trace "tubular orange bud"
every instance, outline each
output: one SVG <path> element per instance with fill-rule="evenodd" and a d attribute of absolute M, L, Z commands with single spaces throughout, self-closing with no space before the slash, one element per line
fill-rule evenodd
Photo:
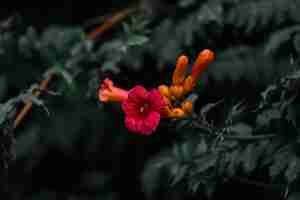
<path fill-rule="evenodd" d="M 187 101 L 184 101 L 181 105 L 182 108 L 185 113 L 191 113 L 193 109 L 193 102 L 189 100 L 185 100 Z"/>
<path fill-rule="evenodd" d="M 174 71 L 172 79 L 172 83 L 176 85 L 181 84 L 182 84 L 185 78 L 186 70 L 188 66 L 188 57 L 184 55 L 180 55 L 182 56 L 178 57 L 176 65 L 176 69 Z"/>
<path fill-rule="evenodd" d="M 172 116 L 172 112 L 169 106 L 165 106 L 162 110 L 161 113 L 162 117 L 166 118 L 170 118 Z"/>
<path fill-rule="evenodd" d="M 166 97 L 170 97 L 170 94 L 169 87 L 165 85 L 160 85 L 158 88 L 159 91 L 162 96 Z"/>
<path fill-rule="evenodd" d="M 180 99 L 183 95 L 184 94 L 184 90 L 183 86 L 179 85 L 172 85 L 170 88 L 171 95 L 173 95 L 176 99 Z"/>
<path fill-rule="evenodd" d="M 196 84 L 195 80 L 193 79 L 191 75 L 189 76 L 185 79 L 183 87 L 184 89 L 184 94 L 186 94 L 192 91 Z"/>
<path fill-rule="evenodd" d="M 208 49 L 204 49 L 206 50 L 201 51 L 198 56 L 194 64 L 192 69 L 192 73 L 191 74 L 194 81 L 197 81 L 200 75 L 214 59 L 215 57 L 214 52 Z"/>
<path fill-rule="evenodd" d="M 171 116 L 169 117 L 176 118 L 181 118 L 186 116 L 185 112 L 180 108 L 175 108 L 171 110 Z"/>

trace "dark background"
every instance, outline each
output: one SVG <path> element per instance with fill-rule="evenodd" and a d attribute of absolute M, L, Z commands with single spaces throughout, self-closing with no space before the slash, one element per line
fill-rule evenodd
<path fill-rule="evenodd" d="M 137 136 L 133 136 L 125 132 L 123 138 L 119 139 L 121 141 L 118 145 L 118 138 L 111 138 L 106 133 L 98 142 L 98 147 L 92 154 L 86 154 L 83 142 L 86 138 L 82 137 L 74 146 L 75 152 L 69 152 L 58 149 L 54 146 L 50 146 L 47 153 L 44 154 L 37 165 L 28 173 L 23 171 L 26 167 L 26 161 L 19 161 L 13 164 L 9 169 L 6 177 L 3 182 L 3 196 L 8 195 L 7 199 L 43 199 L 44 195 L 51 199 L 72 199 L 72 195 L 79 199 L 82 194 L 82 199 L 128 199 L 132 198 L 145 199 L 145 195 L 142 191 L 140 177 L 146 160 L 166 146 L 172 144 L 172 136 L 167 126 L 162 125 L 159 132 L 164 134 L 157 134 L 150 138 L 146 138 Z M 81 25 L 89 19 L 99 16 L 113 13 L 115 11 L 128 6 L 128 1 L 101 1 L 97 2 L 89 2 L 61 1 L 56 5 L 46 2 L 40 8 L 36 7 L 20 8 L 17 9 L 12 7 L 0 8 L 0 20 L 16 14 L 21 15 L 24 19 L 24 23 L 34 26 L 41 31 L 53 24 L 66 25 Z M 279 192 L 275 190 L 247 184 L 236 181 L 231 181 L 217 192 L 216 199 L 222 199 L 226 198 L 235 199 L 279 199 Z M 218 96 L 229 95 L 238 95 L 251 97 L 256 89 L 246 81 L 242 81 L 238 88 L 230 88 L 229 84 L 225 86 L 221 84 L 211 86 L 215 92 L 214 94 L 203 94 L 214 100 Z M 96 111 L 86 110 L 86 108 L 95 109 L 95 102 L 88 102 L 81 108 L 76 106 L 76 102 L 68 107 L 59 104 L 59 99 L 49 107 L 55 107 L 56 110 L 63 109 L 72 115 L 72 109 L 77 108 L 82 115 L 83 121 L 88 119 L 87 115 L 94 115 L 97 117 Z M 108 177 L 101 187 L 97 184 L 96 188 L 102 189 L 93 189 L 81 188 L 82 177 L 85 172 L 96 172 L 104 175 L 102 178 Z M 108 132 L 114 128 L 123 126 L 122 118 L 115 109 L 108 106 L 108 112 L 114 111 L 106 120 L 102 120 L 101 125 L 108 123 L 102 132 Z M 82 133 L 87 134 L 95 130 L 95 124 L 87 122 L 87 127 L 83 128 Z M 28 121 L 39 118 L 45 121 L 46 117 L 40 112 L 29 115 Z M 175 192 L 174 196 L 164 197 L 173 199 L 184 198 L 183 196 L 177 197 Z M 25 124 L 20 127 L 20 132 L 28 130 Z M 47 130 L 47 122 L 42 122 L 40 126 Z M 140 74 L 134 74 L 132 78 L 137 80 L 140 79 Z M 185 199 L 197 199 L 199 198 L 187 195 Z M 157 199 L 162 199 L 164 192 L 158 194 Z M 250 195 L 245 196 L 244 193 L 251 191 Z M 14 196 L 14 190 L 20 191 Z M 33 198 L 34 195 L 39 197 Z"/>

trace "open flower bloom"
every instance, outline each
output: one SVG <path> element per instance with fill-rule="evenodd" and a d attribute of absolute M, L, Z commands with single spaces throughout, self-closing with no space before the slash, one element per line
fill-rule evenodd
<path fill-rule="evenodd" d="M 110 101 L 121 102 L 128 98 L 128 91 L 125 90 L 114 86 L 112 81 L 110 79 L 106 78 L 101 85 L 99 90 L 98 93 L 99 100 L 103 102 L 108 102 Z"/>
<path fill-rule="evenodd" d="M 142 86 L 138 85 L 131 89 L 128 94 L 128 98 L 122 102 L 122 108 L 125 114 L 125 125 L 127 129 L 135 133 L 140 133 L 144 135 L 150 135 L 154 131 L 155 131 L 159 123 L 161 118 L 161 114 L 166 106 L 166 104 L 162 96 L 157 89 L 153 89 L 149 92 Z"/>

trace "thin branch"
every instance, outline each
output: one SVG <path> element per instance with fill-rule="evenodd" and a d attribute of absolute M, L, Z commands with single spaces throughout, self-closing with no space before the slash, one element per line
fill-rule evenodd
<path fill-rule="evenodd" d="M 123 20 L 125 18 L 130 14 L 138 9 L 138 7 L 137 6 L 133 6 L 120 11 L 114 15 L 108 20 L 103 24 L 95 29 L 94 31 L 90 32 L 87 36 L 88 39 L 93 40 L 107 31 L 119 22 Z M 17 116 L 14 122 L 14 129 L 18 127 L 30 111 L 32 109 L 33 103 L 32 101 L 28 101 L 17 115 Z M 39 84 L 39 89 L 33 92 L 33 96 L 37 97 L 40 96 L 42 90 L 47 90 L 48 86 L 52 80 L 55 75 L 55 73 L 50 71 L 51 70 L 47 70 L 46 73 L 47 74 L 45 79 L 41 81 L 40 86 Z"/>
<path fill-rule="evenodd" d="M 28 113 L 31 109 L 33 105 L 33 103 L 32 101 L 28 101 L 20 112 L 17 116 L 14 122 L 14 128 L 15 128 L 21 123 L 24 118 Z M 54 77 L 54 73 L 52 72 L 47 73 L 46 71 L 47 77 L 40 83 L 39 90 L 35 90 L 33 93 L 33 96 L 38 97 L 40 96 L 41 92 L 42 91 L 47 89 L 50 82 L 53 78 Z"/>
<path fill-rule="evenodd" d="M 231 140 L 248 141 L 253 141 L 269 139 L 276 137 L 278 136 L 275 134 L 265 134 L 263 135 L 247 135 L 243 136 L 229 135 L 222 135 L 221 137 L 226 140 Z M 206 126 L 196 122 L 193 122 L 192 125 L 196 128 L 201 129 L 209 133 L 212 133 L 216 130 L 213 130 L 210 128 Z"/>
<path fill-rule="evenodd" d="M 275 137 L 278 135 L 272 134 L 266 134 L 264 135 L 260 135 L 244 136 L 224 136 L 223 135 L 224 139 L 230 140 L 251 141 L 261 140 L 270 139 Z"/>
<path fill-rule="evenodd" d="M 111 28 L 116 24 L 121 21 L 125 18 L 130 14 L 136 11 L 138 8 L 137 6 L 133 6 L 125 9 L 119 12 L 114 15 L 103 24 L 98 27 L 88 35 L 88 38 L 92 40 L 96 39 L 97 37 L 101 35 L 105 32 Z"/>

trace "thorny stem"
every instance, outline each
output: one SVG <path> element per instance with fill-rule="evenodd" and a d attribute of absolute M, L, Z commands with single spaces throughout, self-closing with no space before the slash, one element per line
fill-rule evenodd
<path fill-rule="evenodd" d="M 137 6 L 133 6 L 122 10 L 114 15 L 109 19 L 101 25 L 87 35 L 87 38 L 91 40 L 95 40 L 98 36 L 102 35 L 103 33 L 107 31 L 119 22 L 123 20 L 125 18 L 130 14 L 138 9 L 138 7 Z M 33 96 L 37 97 L 41 95 L 41 91 L 47 90 L 49 84 L 56 74 L 50 70 L 47 70 L 45 79 L 42 80 L 39 86 L 39 89 L 33 92 Z M 29 100 L 24 106 L 20 112 L 18 113 L 13 126 L 14 129 L 18 127 L 23 120 L 30 111 L 33 105 L 33 102 Z"/>

